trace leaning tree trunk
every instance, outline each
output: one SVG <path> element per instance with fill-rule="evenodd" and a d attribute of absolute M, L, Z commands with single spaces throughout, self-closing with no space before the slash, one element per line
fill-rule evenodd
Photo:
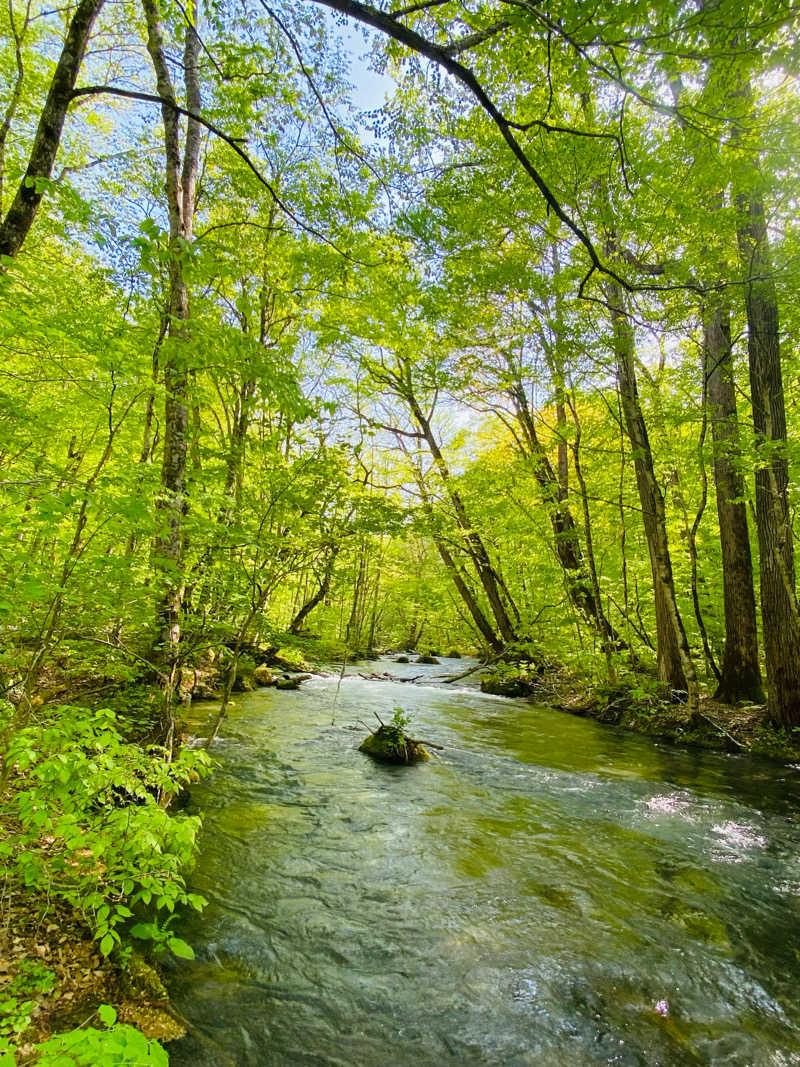
<path fill-rule="evenodd" d="M 103 4 L 103 0 L 80 0 L 73 13 L 39 121 L 27 167 L 7 214 L 0 224 L 0 256 L 13 257 L 18 253 L 34 221 L 48 181 L 51 177 L 68 107 L 94 22 Z"/>
<path fill-rule="evenodd" d="M 699 696 L 695 671 L 676 597 L 667 533 L 664 497 L 656 477 L 647 428 L 639 396 L 636 378 L 633 328 L 625 312 L 623 295 L 620 285 L 606 281 L 603 286 L 610 311 L 621 402 L 627 433 L 631 443 L 636 479 L 651 567 L 656 617 L 658 670 L 660 679 L 674 691 L 687 693 L 690 711 L 696 710 Z"/>
<path fill-rule="evenodd" d="M 407 401 L 427 445 L 450 501 L 467 551 L 482 585 L 501 636 L 506 643 L 513 643 L 517 636 L 502 597 L 502 584 L 492 564 L 485 544 L 468 517 L 465 505 L 452 480 L 451 474 L 429 421 L 413 396 L 408 396 Z"/>
<path fill-rule="evenodd" d="M 562 570 L 568 596 L 580 615 L 594 628 L 603 643 L 611 642 L 615 649 L 622 650 L 627 644 L 612 626 L 603 609 L 601 601 L 595 594 L 590 575 L 586 569 L 578 530 L 567 499 L 568 475 L 562 472 L 561 446 L 566 447 L 566 430 L 561 430 L 558 461 L 559 472 L 557 476 L 538 434 L 522 383 L 518 381 L 511 388 L 512 397 L 527 459 L 532 463 L 534 475 L 549 515 L 555 553 Z"/>
<path fill-rule="evenodd" d="M 712 429 L 714 477 L 721 544 L 725 630 L 725 644 L 716 699 L 732 703 L 743 700 L 760 702 L 763 698 L 759 659 L 755 596 L 744 483 L 740 465 L 737 411 L 733 367 L 729 310 L 716 298 L 705 310 L 703 328 L 704 361 Z"/>
<path fill-rule="evenodd" d="M 759 550 L 761 603 L 769 713 L 774 722 L 788 729 L 800 726 L 800 622 L 795 587 L 794 556 L 788 498 L 789 473 L 786 452 L 786 422 L 780 351 L 777 294 L 770 261 L 764 206 L 759 194 L 739 192 L 736 201 L 739 213 L 737 233 L 740 257 L 745 277 L 745 303 L 748 331 L 748 356 L 754 427 L 760 460 L 755 477 L 755 508 Z"/>
<path fill-rule="evenodd" d="M 437 528 L 432 504 L 424 480 L 422 472 L 415 467 L 415 474 L 424 510 L 431 524 L 431 533 L 440 558 L 471 618 L 477 630 L 490 650 L 500 653 L 504 647 L 503 639 L 497 634 L 481 608 L 475 595 L 460 570 L 441 533 Z"/>
<path fill-rule="evenodd" d="M 294 616 L 288 628 L 288 632 L 292 634 L 298 634 L 302 628 L 305 621 L 314 609 L 328 596 L 332 581 L 335 563 L 340 550 L 341 545 L 333 543 L 331 546 L 322 577 L 315 593 L 305 601 Z"/>

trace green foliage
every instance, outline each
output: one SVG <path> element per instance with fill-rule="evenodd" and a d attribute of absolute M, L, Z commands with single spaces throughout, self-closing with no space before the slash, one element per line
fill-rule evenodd
<path fill-rule="evenodd" d="M 54 973 L 37 961 L 25 959 L 20 962 L 14 980 L 0 992 L 0 1053 L 10 1049 L 15 1038 L 30 1026 L 36 996 L 53 992 L 56 982 Z M 4 1061 L 0 1057 L 0 1065 Z"/>
<path fill-rule="evenodd" d="M 168 1061 L 167 1053 L 156 1041 L 148 1039 L 134 1027 L 116 1022 L 116 1011 L 109 1005 L 101 1005 L 96 1012 L 104 1028 L 82 1027 L 65 1034 L 55 1036 L 37 1046 L 38 1058 L 36 1062 L 44 1067 L 167 1067 Z"/>
<path fill-rule="evenodd" d="M 397 706 L 393 710 L 393 716 L 391 722 L 387 725 L 387 729 L 390 729 L 402 735 L 406 733 L 411 721 L 410 716 L 401 707 Z"/>
<path fill-rule="evenodd" d="M 115 725 L 113 712 L 66 706 L 54 709 L 42 721 L 18 730 L 6 740 L 5 762 L 12 769 L 10 810 L 19 824 L 12 836 L 8 829 L 0 843 L 0 854 L 12 876 L 38 895 L 62 899 L 82 912 L 98 940 L 101 953 L 107 955 L 123 943 L 123 931 L 137 910 L 172 914 L 178 906 L 203 907 L 203 899 L 187 891 L 182 872 L 191 861 L 200 824 L 197 817 L 169 814 L 159 800 L 176 792 L 207 769 L 208 759 L 203 752 L 184 750 L 171 762 L 162 750 L 123 741 Z M 185 956 L 187 947 L 178 939 L 165 934 L 166 946 Z"/>

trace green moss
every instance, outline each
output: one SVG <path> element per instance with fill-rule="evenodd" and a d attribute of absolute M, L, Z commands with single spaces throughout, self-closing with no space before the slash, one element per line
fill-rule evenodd
<path fill-rule="evenodd" d="M 144 998 L 159 1001 L 168 1001 L 168 995 L 165 987 L 157 971 L 138 952 L 133 952 L 127 964 L 122 973 L 122 982 L 123 990 L 128 996 Z"/>
<path fill-rule="evenodd" d="M 404 733 L 393 726 L 382 726 L 377 730 L 366 737 L 358 749 L 379 761 L 400 764 L 409 764 L 427 760 L 431 757 L 424 746 L 410 738 Z"/>
<path fill-rule="evenodd" d="M 535 692 L 537 676 L 535 672 L 525 669 L 514 669 L 505 668 L 496 670 L 481 679 L 481 691 L 494 695 L 514 698 L 531 696 Z"/>

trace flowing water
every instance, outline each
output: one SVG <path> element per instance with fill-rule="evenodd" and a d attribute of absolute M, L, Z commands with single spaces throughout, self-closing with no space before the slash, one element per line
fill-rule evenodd
<path fill-rule="evenodd" d="M 800 909 L 800 772 L 764 761 L 674 747 L 530 704 L 481 695 L 471 678 L 445 687 L 435 679 L 460 665 L 398 667 L 385 661 L 367 668 L 425 675 L 416 685 L 351 676 L 313 679 L 296 692 L 265 690 L 238 698 L 214 751 L 219 763 L 213 776 L 193 790 L 192 809 L 204 813 L 203 847 L 191 886 L 210 900 L 203 917 L 184 918 L 180 932 L 195 945 L 197 959 L 172 963 L 168 981 L 176 1005 L 194 1025 L 191 1036 L 170 1049 L 173 1067 L 277 1065 L 545 1065 L 800 1064 L 798 913 Z M 412 716 L 411 734 L 445 745 L 441 758 L 411 768 L 379 765 L 356 750 L 375 711 L 387 719 L 396 705 Z M 195 728 L 202 733 L 208 711 L 198 710 Z"/>

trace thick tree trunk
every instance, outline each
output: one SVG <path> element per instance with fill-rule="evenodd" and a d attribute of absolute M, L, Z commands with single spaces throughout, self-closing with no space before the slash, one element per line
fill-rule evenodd
<path fill-rule="evenodd" d="M 774 722 L 788 729 L 800 726 L 800 621 L 795 589 L 794 553 L 787 492 L 789 476 L 786 452 L 786 418 L 780 352 L 777 296 L 770 260 L 763 203 L 759 195 L 741 193 L 736 197 L 739 216 L 737 234 L 740 257 L 745 277 L 745 302 L 748 330 L 748 355 L 754 427 L 760 455 L 755 477 L 755 506 L 759 548 L 761 604 L 769 712 Z"/>
<path fill-rule="evenodd" d="M 633 328 L 625 312 L 623 293 L 617 283 L 605 282 L 604 287 L 607 302 L 610 309 L 621 402 L 627 433 L 631 443 L 636 479 L 651 567 L 656 618 L 658 671 L 660 679 L 674 691 L 687 693 L 690 710 L 694 711 L 698 703 L 698 690 L 694 667 L 676 597 L 667 534 L 664 498 L 656 478 L 651 447 L 639 396 L 636 378 Z"/>
<path fill-rule="evenodd" d="M 725 628 L 725 646 L 716 698 L 731 703 L 743 700 L 759 702 L 763 697 L 759 660 L 755 597 L 744 483 L 739 460 L 737 408 L 733 372 L 731 334 L 728 309 L 715 299 L 706 309 L 703 322 L 704 358 L 711 423 L 714 459 L 713 464 L 722 557 Z"/>
<path fill-rule="evenodd" d="M 72 16 L 36 132 L 27 168 L 8 211 L 0 226 L 0 256 L 13 257 L 18 253 L 33 223 L 45 191 L 44 187 L 51 176 L 61 137 L 66 114 L 94 21 L 103 5 L 103 0 L 80 0 Z"/>

